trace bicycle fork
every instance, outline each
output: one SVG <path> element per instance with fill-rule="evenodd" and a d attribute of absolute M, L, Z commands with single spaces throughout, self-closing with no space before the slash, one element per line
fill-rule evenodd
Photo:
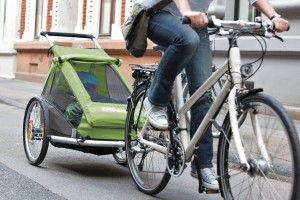
<path fill-rule="evenodd" d="M 240 161 L 241 167 L 244 171 L 248 171 L 252 168 L 249 163 L 250 162 L 247 158 L 245 154 L 245 150 L 242 143 L 239 130 L 239 125 L 237 117 L 238 117 L 238 111 L 237 113 L 238 106 L 236 106 L 236 100 L 237 92 L 242 86 L 243 81 L 239 71 L 241 66 L 240 55 L 240 51 L 238 47 L 233 47 L 230 51 L 230 62 L 232 79 L 234 83 L 234 85 L 230 92 L 228 97 L 229 113 L 231 127 L 234 140 L 238 153 Z M 256 140 L 257 144 L 264 159 L 267 161 L 268 167 L 270 167 L 270 159 L 268 155 L 267 151 L 262 138 L 262 133 L 259 124 L 256 111 L 254 110 L 250 112 L 251 118 L 251 123 L 253 127 Z"/>
<path fill-rule="evenodd" d="M 250 170 L 250 166 L 248 162 L 245 154 L 245 150 L 242 144 L 240 135 L 239 130 L 237 117 L 238 115 L 238 113 L 236 109 L 235 100 L 237 90 L 236 86 L 235 88 L 234 86 L 230 92 L 228 99 L 229 113 L 231 127 L 234 140 L 237 149 L 238 155 L 240 160 L 241 168 L 246 171 Z"/>

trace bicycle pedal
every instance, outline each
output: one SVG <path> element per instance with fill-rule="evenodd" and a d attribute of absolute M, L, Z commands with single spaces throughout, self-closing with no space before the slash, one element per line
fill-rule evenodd
<path fill-rule="evenodd" d="M 187 165 L 185 162 L 184 167 L 185 170 L 187 166 Z"/>

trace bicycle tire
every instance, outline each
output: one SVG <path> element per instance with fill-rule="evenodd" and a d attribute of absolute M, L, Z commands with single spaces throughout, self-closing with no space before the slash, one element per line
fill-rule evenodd
<path fill-rule="evenodd" d="M 143 110 L 142 101 L 145 95 L 146 87 L 142 86 L 137 90 L 136 95 L 129 104 L 127 111 L 127 114 L 125 130 L 125 146 L 127 159 L 129 170 L 134 182 L 139 190 L 144 193 L 150 195 L 154 195 L 160 192 L 165 188 L 169 181 L 171 177 L 167 170 L 167 166 L 164 155 L 150 148 L 145 145 L 139 143 L 137 139 L 137 133 L 142 129 L 145 122 L 147 118 Z M 148 138 L 150 140 L 158 144 L 166 146 L 168 142 L 164 137 L 168 132 L 157 131 L 153 130 L 150 126 L 147 129 L 147 133 L 143 135 L 144 139 Z M 141 113 L 140 119 L 138 118 L 140 111 Z"/>
<path fill-rule="evenodd" d="M 280 103 L 273 98 L 264 94 L 260 93 L 243 98 L 241 102 L 244 112 L 239 115 L 243 120 L 239 120 L 239 129 L 242 142 L 247 159 L 251 167 L 249 171 L 243 171 L 240 166 L 238 156 L 233 139 L 228 115 L 224 125 L 224 130 L 220 137 L 218 149 L 218 172 L 221 191 L 224 199 L 276 199 L 288 199 L 295 200 L 300 198 L 300 194 L 298 191 L 300 180 L 300 152 L 298 135 L 294 125 L 287 113 L 283 108 Z M 256 142 L 252 127 L 250 113 L 252 112 L 258 118 L 264 143 L 266 147 L 268 156 L 271 158 L 269 167 L 267 160 L 263 158 Z"/>
<path fill-rule="evenodd" d="M 49 142 L 46 137 L 49 133 L 50 129 L 49 124 L 49 116 L 48 109 L 42 97 L 33 97 L 29 102 L 26 108 L 24 117 L 23 126 L 23 144 L 25 153 L 28 160 L 30 164 L 36 166 L 40 165 L 43 161 L 47 153 Z"/>

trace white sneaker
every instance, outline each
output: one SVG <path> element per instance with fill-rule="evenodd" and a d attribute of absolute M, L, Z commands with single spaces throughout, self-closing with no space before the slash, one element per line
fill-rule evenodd
<path fill-rule="evenodd" d="M 161 130 L 165 130 L 168 129 L 168 120 L 167 111 L 167 107 L 162 107 L 153 105 L 148 99 L 148 97 L 146 97 L 143 103 L 145 109 L 149 120 L 150 124 L 156 128 Z"/>
<path fill-rule="evenodd" d="M 204 169 L 200 169 L 201 173 L 202 181 L 204 187 L 211 190 L 219 190 L 219 184 L 217 178 L 217 177 L 213 168 L 202 168 Z M 197 174 L 196 169 L 192 169 L 191 172 L 191 176 L 198 179 L 198 175 Z"/>

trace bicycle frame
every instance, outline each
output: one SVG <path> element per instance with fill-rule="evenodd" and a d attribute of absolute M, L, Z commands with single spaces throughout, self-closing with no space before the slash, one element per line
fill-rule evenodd
<path fill-rule="evenodd" d="M 238 148 L 239 155 L 242 163 L 248 165 L 241 142 L 239 137 L 237 117 L 236 113 L 235 104 L 235 95 L 238 87 L 234 87 L 230 90 L 232 84 L 228 79 L 225 83 L 216 99 L 213 103 L 202 122 L 195 133 L 194 137 L 193 137 L 189 143 L 188 134 L 186 130 L 186 117 L 185 113 L 194 105 L 196 101 L 218 81 L 228 70 L 228 63 L 230 59 L 231 73 L 234 74 L 233 79 L 234 85 L 241 88 L 241 78 L 239 73 L 233 73 L 240 70 L 241 65 L 240 56 L 240 51 L 238 47 L 233 47 L 230 51 L 230 56 L 229 60 L 227 59 L 221 67 L 213 73 L 209 79 L 183 104 L 182 86 L 181 79 L 180 75 L 177 76 L 174 84 L 174 88 L 177 99 L 178 114 L 179 124 L 178 128 L 182 130 L 180 133 L 182 142 L 185 148 L 186 154 L 186 161 L 189 161 L 193 155 L 193 152 L 196 147 L 198 142 L 200 141 L 209 125 L 217 114 L 218 111 L 230 91 L 229 98 L 229 108 L 231 123 L 235 125 L 233 129 L 235 141 Z M 148 123 L 147 121 L 143 129 L 139 134 L 140 142 L 152 147 L 153 148 L 158 151 L 165 154 L 168 152 L 166 148 L 143 139 L 142 135 L 145 130 L 143 130 L 147 127 Z"/>
<path fill-rule="evenodd" d="M 186 152 L 186 157 L 188 161 L 192 157 L 194 149 L 196 148 L 198 141 L 200 141 L 209 125 L 213 121 L 211 121 L 216 115 L 219 109 L 227 96 L 230 89 L 231 84 L 228 79 L 223 86 L 219 94 L 211 106 L 209 110 L 204 118 L 202 122 L 196 131 L 194 136 L 189 143 L 188 134 L 186 130 L 181 131 L 181 140 L 185 148 Z M 222 67 L 215 71 L 207 81 L 188 99 L 185 104 L 179 105 L 178 113 L 179 123 L 179 128 L 186 128 L 186 118 L 185 113 L 194 105 L 197 100 L 217 82 L 223 75 L 228 69 L 228 60 L 226 60 L 222 66 Z M 180 93 L 180 89 L 176 89 L 177 95 L 179 91 Z M 175 84 L 175 89 L 180 84 Z M 178 81 L 176 78 L 175 82 Z M 181 96 L 179 94 L 178 98 Z"/>

